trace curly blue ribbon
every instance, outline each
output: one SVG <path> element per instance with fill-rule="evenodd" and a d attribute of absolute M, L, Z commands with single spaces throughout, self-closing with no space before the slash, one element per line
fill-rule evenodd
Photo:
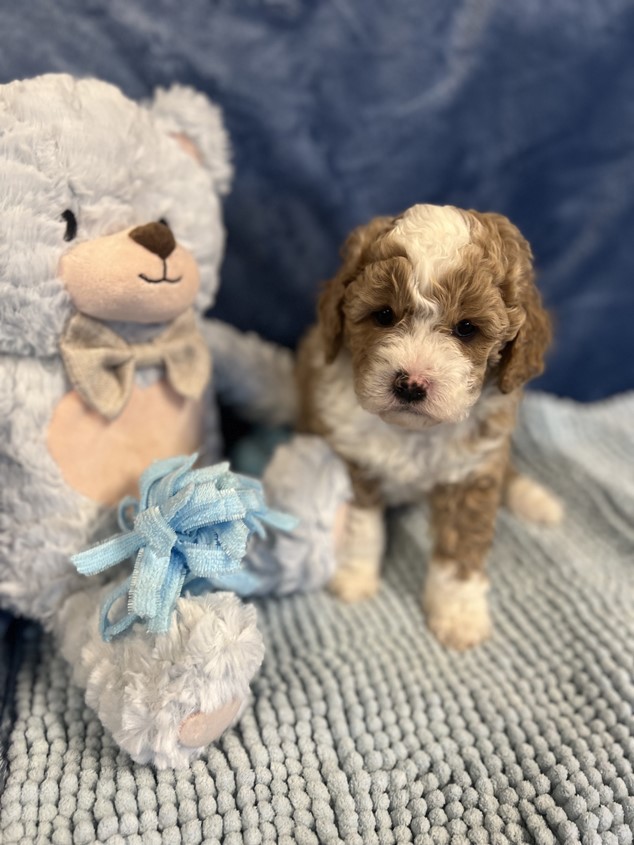
<path fill-rule="evenodd" d="M 241 567 L 252 533 L 265 534 L 264 524 L 283 530 L 291 530 L 297 524 L 294 517 L 269 509 L 265 502 L 261 484 L 256 480 L 231 472 L 228 463 L 192 470 L 198 455 L 156 461 L 141 475 L 139 500 L 129 496 L 121 501 L 118 511 L 118 523 L 123 532 L 73 557 L 72 561 L 80 573 L 88 576 L 100 573 L 137 554 L 132 574 L 105 599 L 101 609 L 100 628 L 103 639 L 108 642 L 139 621 L 145 622 L 150 632 L 161 633 L 168 630 L 176 601 L 190 582 L 202 578 L 209 589 L 232 589 L 238 572 L 241 585 L 247 591 L 256 586 L 257 577 Z M 114 603 L 128 594 L 127 614 L 115 621 L 110 621 L 109 615 Z"/>

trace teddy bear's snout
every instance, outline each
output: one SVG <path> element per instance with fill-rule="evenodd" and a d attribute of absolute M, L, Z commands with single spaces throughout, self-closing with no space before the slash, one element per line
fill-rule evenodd
<path fill-rule="evenodd" d="M 164 260 L 173 252 L 176 246 L 176 242 L 170 228 L 165 224 L 161 222 L 154 222 L 136 227 L 129 232 L 129 236 L 133 241 Z"/>
<path fill-rule="evenodd" d="M 177 242 L 169 226 L 164 221 L 156 221 L 81 242 L 64 252 L 58 268 L 58 274 L 76 308 L 81 312 L 97 319 L 146 323 L 171 321 L 193 304 L 199 289 L 200 278 L 196 259 L 192 253 Z"/>

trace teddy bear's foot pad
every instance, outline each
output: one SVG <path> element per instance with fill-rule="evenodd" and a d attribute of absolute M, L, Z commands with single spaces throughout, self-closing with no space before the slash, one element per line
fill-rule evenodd
<path fill-rule="evenodd" d="M 225 730 L 233 723 L 240 709 L 242 702 L 238 699 L 234 699 L 219 709 L 211 713 L 198 712 L 185 719 L 180 728 L 179 735 L 179 742 L 187 748 L 196 748 L 205 747 L 220 737 Z"/>
<path fill-rule="evenodd" d="M 250 683 L 263 658 L 264 645 L 256 624 L 255 607 L 243 604 L 234 594 L 221 592 L 197 596 L 183 596 L 178 601 L 169 631 L 161 634 L 150 633 L 139 623 L 123 635 L 108 642 L 102 641 L 98 627 L 100 591 L 88 591 L 71 598 L 66 607 L 66 620 L 61 632 L 62 652 L 75 668 L 74 680 L 86 689 L 86 702 L 94 709 L 120 746 L 138 763 L 149 763 L 158 768 L 180 768 L 185 766 L 238 719 L 249 696 Z"/>

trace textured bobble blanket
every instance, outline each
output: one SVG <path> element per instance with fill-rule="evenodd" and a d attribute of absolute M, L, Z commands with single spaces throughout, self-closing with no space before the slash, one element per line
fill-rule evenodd
<path fill-rule="evenodd" d="M 634 816 L 634 394 L 586 407 L 536 394 L 527 398 L 517 439 L 519 465 L 550 485 L 565 501 L 569 515 L 561 528 L 541 531 L 501 514 L 491 563 L 495 639 L 465 656 L 446 653 L 426 631 L 418 601 L 428 544 L 424 513 L 414 510 L 393 515 L 391 543 L 381 595 L 366 604 L 347 608 L 325 594 L 261 601 L 258 606 L 268 645 L 265 663 L 253 686 L 253 701 L 239 725 L 186 771 L 158 773 L 132 763 L 115 747 L 69 681 L 69 670 L 35 629 L 28 629 L 17 679 L 13 723 L 9 737 L 8 774 L 0 805 L 0 842 L 8 843 L 188 843 L 330 845 L 336 843 L 513 843 L 615 845 L 633 842 Z"/>

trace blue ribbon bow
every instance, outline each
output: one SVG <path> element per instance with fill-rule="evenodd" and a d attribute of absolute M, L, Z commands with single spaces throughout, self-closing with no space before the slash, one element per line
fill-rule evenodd
<path fill-rule="evenodd" d="M 129 496 L 120 502 L 117 520 L 123 532 L 73 557 L 72 561 L 82 575 L 95 575 L 137 554 L 132 574 L 105 599 L 101 609 L 100 629 L 104 640 L 109 641 L 138 621 L 144 621 L 151 633 L 167 632 L 175 604 L 185 587 L 195 580 L 203 579 L 208 589 L 226 589 L 235 586 L 237 573 L 246 592 L 257 577 L 243 569 L 242 563 L 251 534 L 265 535 L 264 523 L 282 530 L 290 530 L 297 524 L 294 517 L 269 509 L 265 502 L 262 486 L 258 481 L 229 471 L 228 463 L 192 470 L 198 455 L 156 461 L 141 476 L 139 501 Z M 113 623 L 108 616 L 115 601 L 128 594 L 127 614 Z"/>

